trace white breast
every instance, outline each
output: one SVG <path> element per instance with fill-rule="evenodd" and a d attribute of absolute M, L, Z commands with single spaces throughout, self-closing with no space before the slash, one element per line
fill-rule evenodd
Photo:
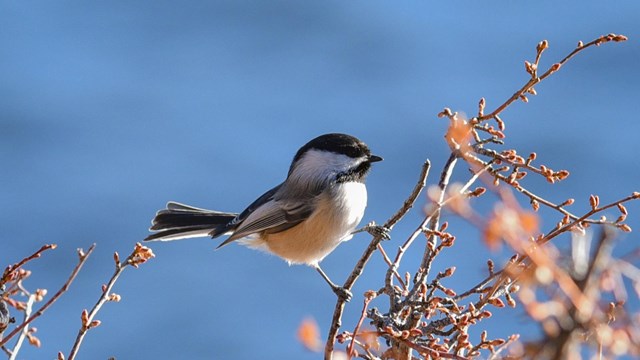
<path fill-rule="evenodd" d="M 334 185 L 331 190 L 332 194 L 324 194 L 320 196 L 316 209 L 307 220 L 288 230 L 278 233 L 265 235 L 258 239 L 254 238 L 251 242 L 247 242 L 246 245 L 263 249 L 281 257 L 291 264 L 304 264 L 313 265 L 317 264 L 338 246 L 340 242 L 350 239 L 353 231 L 362 219 L 367 203 L 367 192 L 364 183 L 349 182 Z"/>

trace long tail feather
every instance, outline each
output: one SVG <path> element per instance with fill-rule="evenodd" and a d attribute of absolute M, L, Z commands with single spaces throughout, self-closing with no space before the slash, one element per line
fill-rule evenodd
<path fill-rule="evenodd" d="M 164 241 L 168 241 L 196 237 L 208 236 L 215 237 L 220 235 L 230 230 L 230 222 L 239 214 L 213 211 L 194 207 L 174 202 L 168 202 L 166 209 L 158 211 L 152 222 L 149 231 L 157 231 L 144 239 L 146 241 L 151 241 L 155 240 Z"/>

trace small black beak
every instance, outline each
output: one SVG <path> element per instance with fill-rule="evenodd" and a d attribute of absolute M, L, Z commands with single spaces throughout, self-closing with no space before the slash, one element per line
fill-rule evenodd
<path fill-rule="evenodd" d="M 370 163 L 382 161 L 383 159 L 382 157 L 375 155 L 370 155 L 368 159 L 368 160 Z"/>

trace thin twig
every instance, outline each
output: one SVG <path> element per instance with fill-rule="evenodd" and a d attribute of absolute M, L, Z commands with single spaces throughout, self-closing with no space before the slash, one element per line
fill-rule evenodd
<path fill-rule="evenodd" d="M 526 84 L 513 94 L 512 96 L 490 113 L 477 117 L 478 121 L 483 121 L 494 118 L 507 108 L 510 105 L 517 100 L 535 85 L 539 83 L 558 70 L 569 60 L 578 53 L 592 46 L 601 44 L 606 42 L 613 41 L 618 42 L 627 40 L 627 38 L 622 35 L 609 34 L 600 37 L 585 44 L 578 46 L 558 63 L 554 64 L 547 69 L 540 77 L 532 76 L 532 78 L 528 80 Z"/>
<path fill-rule="evenodd" d="M 446 191 L 458 158 L 458 152 L 452 152 L 447 161 L 443 169 L 438 186 L 440 192 L 438 200 L 433 210 L 426 228 L 430 230 L 436 230 L 438 227 L 442 205 L 445 199 Z M 424 283 L 429 272 L 428 264 L 431 262 L 432 253 L 431 248 L 434 248 L 435 235 L 430 235 L 427 240 L 423 258 L 419 268 L 414 277 L 414 286 L 412 292 L 420 286 L 418 285 Z"/>
<path fill-rule="evenodd" d="M 380 252 L 385 262 L 389 267 L 389 268 L 400 284 L 403 290 L 406 291 L 408 290 L 407 285 L 400 275 L 397 271 L 397 270 L 392 268 L 393 264 L 391 260 L 388 256 L 381 243 L 380 245 L 380 242 L 377 246 L 378 251 Z"/>
<path fill-rule="evenodd" d="M 431 209 L 430 211 L 417 228 L 398 250 L 393 265 L 393 269 L 397 269 L 404 254 L 416 238 L 421 234 L 426 232 L 433 234 L 434 230 L 429 230 L 427 227 L 435 213 L 441 208 L 447 205 L 447 203 L 465 194 L 468 189 L 475 183 L 482 174 L 490 168 L 491 164 L 488 164 L 481 169 L 475 172 L 473 176 L 460 188 L 458 194 L 445 199 L 441 195 L 441 203 L 439 207 Z M 398 306 L 400 306 L 397 296 L 392 290 L 391 278 L 388 271 L 385 280 L 386 287 L 389 293 L 392 311 L 397 310 Z M 407 301 L 411 301 L 419 288 L 419 286 L 414 286 L 406 297 Z M 414 284 L 417 284 L 417 278 Z"/>
<path fill-rule="evenodd" d="M 28 333 L 28 325 L 23 328 L 21 333 L 14 347 L 11 351 L 11 356 L 10 354 L 9 360 L 15 360 L 19 352 L 23 342 Z M 28 319 L 31 314 L 34 302 L 35 302 L 36 296 L 35 294 L 30 294 L 28 298 L 24 312 L 24 322 Z"/>
<path fill-rule="evenodd" d="M 11 274 L 28 262 L 34 259 L 41 257 L 42 253 L 50 249 L 54 249 L 58 246 L 55 244 L 45 244 L 41 248 L 31 255 L 22 259 L 22 260 L 15 264 L 11 265 L 6 268 L 0 281 L 0 287 L 10 280 Z"/>
<path fill-rule="evenodd" d="M 491 356 L 487 359 L 490 360 L 502 359 L 502 357 L 500 357 L 500 353 L 506 349 L 518 340 L 520 336 L 518 335 L 511 335 L 508 340 L 497 349 L 491 353 Z"/>
<path fill-rule="evenodd" d="M 154 256 L 152 251 L 148 248 L 143 246 L 138 243 L 132 253 L 125 259 L 124 263 L 121 263 L 117 251 L 114 255 L 115 269 L 114 273 L 107 284 L 103 285 L 101 295 L 92 309 L 88 312 L 84 310 L 81 317 L 82 321 L 81 327 L 67 359 L 72 360 L 76 357 L 83 340 L 88 330 L 100 325 L 100 320 L 94 320 L 94 318 L 105 303 L 109 301 L 119 301 L 119 297 L 111 292 L 117 280 L 126 267 L 131 266 L 137 268 L 139 264 L 143 263 Z"/>
<path fill-rule="evenodd" d="M 82 249 L 78 249 L 79 261 L 64 284 L 54 295 L 31 316 L 0 341 L 0 346 L 4 345 L 8 341 L 30 323 L 34 320 L 39 317 L 61 296 L 67 291 L 84 264 L 95 248 L 96 244 L 94 243 L 89 248 L 85 254 Z"/>
<path fill-rule="evenodd" d="M 370 291 L 365 294 L 364 302 L 363 303 L 363 307 L 360 318 L 352 334 L 352 338 L 347 348 L 347 353 L 350 358 L 354 355 L 354 349 L 353 351 L 355 341 L 358 333 L 366 316 L 368 306 L 375 297 L 375 292 Z"/>

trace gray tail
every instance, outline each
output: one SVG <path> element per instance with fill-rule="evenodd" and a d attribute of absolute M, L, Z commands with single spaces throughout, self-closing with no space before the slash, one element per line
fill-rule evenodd
<path fill-rule="evenodd" d="M 146 241 L 168 241 L 196 237 L 210 236 L 214 238 L 233 229 L 231 222 L 239 214 L 213 211 L 194 207 L 174 202 L 169 202 L 165 209 L 158 211 L 149 230 L 156 232 L 143 239 Z"/>

